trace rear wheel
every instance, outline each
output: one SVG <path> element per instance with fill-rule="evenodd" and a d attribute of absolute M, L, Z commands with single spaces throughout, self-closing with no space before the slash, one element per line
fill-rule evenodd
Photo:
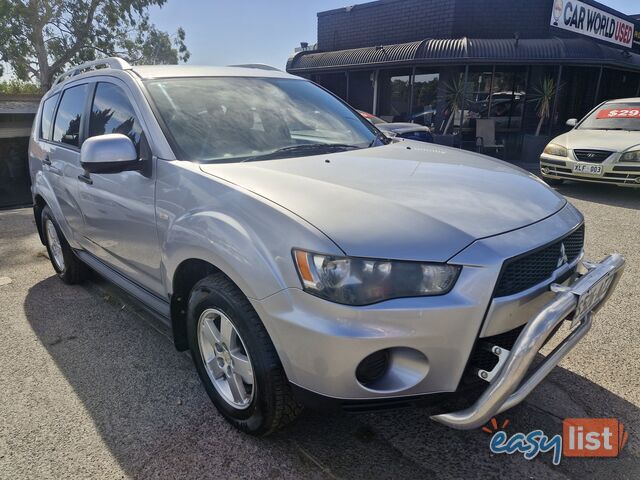
<path fill-rule="evenodd" d="M 45 243 L 51 262 L 59 278 L 64 282 L 68 284 L 75 284 L 80 283 L 87 277 L 87 268 L 77 257 L 67 242 L 55 220 L 49 207 L 45 206 L 42 211 L 41 218 L 42 232 L 44 233 Z"/>
<path fill-rule="evenodd" d="M 195 285 L 189 298 L 187 326 L 189 343 L 193 359 L 200 377 L 211 400 L 223 416 L 233 425 L 244 432 L 256 435 L 267 435 L 293 421 L 303 408 L 294 400 L 291 389 L 275 349 L 259 317 L 245 296 L 224 274 L 218 273 L 205 278 Z"/>

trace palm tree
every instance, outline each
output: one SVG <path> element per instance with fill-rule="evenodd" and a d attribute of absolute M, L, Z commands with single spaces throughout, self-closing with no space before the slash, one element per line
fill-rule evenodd
<path fill-rule="evenodd" d="M 539 120 L 535 135 L 539 137 L 544 120 L 550 116 L 552 107 L 552 103 L 556 94 L 556 87 L 555 80 L 549 77 L 545 77 L 539 86 L 533 89 L 534 94 L 531 100 L 536 102 L 537 116 L 538 114 Z"/>
<path fill-rule="evenodd" d="M 445 128 L 442 134 L 447 134 L 448 131 L 456 115 L 462 108 L 464 99 L 465 87 L 462 77 L 458 77 L 457 79 L 454 78 L 452 82 L 445 84 L 446 94 L 446 101 L 451 112 Z"/>

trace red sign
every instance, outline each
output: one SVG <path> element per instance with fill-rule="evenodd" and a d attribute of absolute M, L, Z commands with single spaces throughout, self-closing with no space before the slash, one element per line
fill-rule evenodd
<path fill-rule="evenodd" d="M 628 439 L 628 435 L 623 426 L 617 419 L 605 418 L 568 418 L 563 421 L 563 454 L 568 457 L 616 457 L 625 445 Z"/>
<path fill-rule="evenodd" d="M 603 109 L 598 111 L 596 118 L 599 119 L 624 118 L 640 118 L 640 108 L 634 108 L 630 109 L 629 108 L 625 109 Z"/>

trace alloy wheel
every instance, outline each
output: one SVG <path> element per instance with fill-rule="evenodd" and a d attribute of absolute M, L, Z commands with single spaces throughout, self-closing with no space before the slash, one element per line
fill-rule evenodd
<path fill-rule="evenodd" d="M 65 268 L 65 262 L 61 243 L 55 226 L 51 220 L 47 219 L 45 222 L 45 227 L 48 245 L 52 256 L 52 260 L 59 271 L 63 272 Z"/>
<path fill-rule="evenodd" d="M 225 313 L 215 308 L 210 308 L 203 311 L 199 319 L 197 332 L 199 348 L 206 371 L 213 385 L 222 398 L 231 406 L 238 409 L 245 409 L 250 405 L 255 393 L 255 379 L 252 364 L 244 343 L 237 329 Z"/>

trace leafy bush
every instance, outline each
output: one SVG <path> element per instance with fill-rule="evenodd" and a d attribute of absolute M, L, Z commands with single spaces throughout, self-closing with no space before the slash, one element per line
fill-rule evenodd
<path fill-rule="evenodd" d="M 40 86 L 34 83 L 26 82 L 14 79 L 0 82 L 0 95 L 25 95 L 42 94 Z"/>

